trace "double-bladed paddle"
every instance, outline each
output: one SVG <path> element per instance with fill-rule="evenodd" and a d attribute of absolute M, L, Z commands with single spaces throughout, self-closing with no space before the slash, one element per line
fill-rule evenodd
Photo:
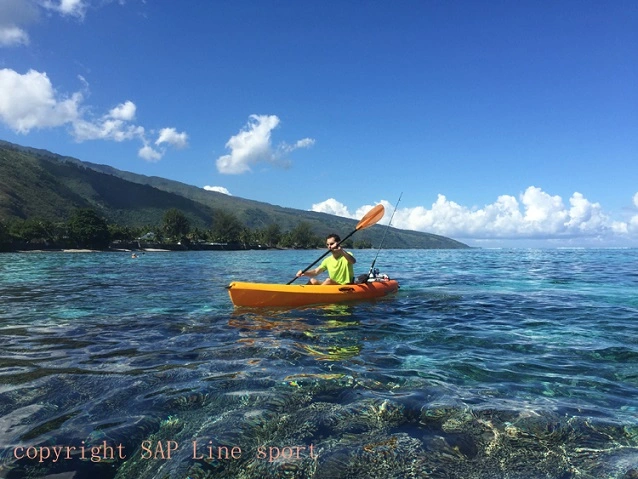
<path fill-rule="evenodd" d="M 337 246 L 342 243 L 360 229 L 366 228 L 375 224 L 384 216 L 384 208 L 382 204 L 379 204 L 371 209 L 359 222 L 354 230 L 340 241 Z M 302 274 L 309 270 L 333 250 L 329 250 L 302 271 Z M 292 280 L 287 283 L 288 285 L 294 282 L 298 278 L 295 276 Z"/>

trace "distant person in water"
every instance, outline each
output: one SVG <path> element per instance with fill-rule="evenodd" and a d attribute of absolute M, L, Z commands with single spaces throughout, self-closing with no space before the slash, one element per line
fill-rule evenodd
<path fill-rule="evenodd" d="M 356 261 L 355 257 L 350 253 L 342 249 L 339 243 L 341 240 L 338 234 L 330 234 L 326 239 L 326 246 L 331 250 L 331 255 L 322 261 L 319 267 L 305 272 L 301 270 L 297 273 L 296 277 L 306 276 L 311 277 L 308 284 L 319 285 L 321 284 L 326 285 L 351 284 L 354 280 L 354 265 Z M 322 282 L 314 277 L 325 271 L 328 272 L 329 277 Z"/>

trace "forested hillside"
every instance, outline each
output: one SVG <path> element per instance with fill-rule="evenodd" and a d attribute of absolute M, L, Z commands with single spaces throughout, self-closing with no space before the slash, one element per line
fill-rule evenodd
<path fill-rule="evenodd" d="M 177 232 L 186 239 L 197 241 L 222 241 L 261 242 L 258 233 L 277 232 L 282 235 L 300 228 L 309 236 L 320 238 L 331 232 L 348 232 L 354 229 L 357 221 L 328 214 L 292 209 L 222 194 L 163 178 L 145 176 L 118 170 L 109 166 L 90 163 L 40 150 L 0 141 L 0 232 L 6 240 L 11 230 L 16 231 L 27 222 L 46 223 L 49 228 L 63 228 L 78 209 L 92 210 L 107 223 L 116 237 L 127 236 L 123 229 L 133 235 L 149 230 L 165 234 L 167 211 L 177 212 L 184 217 L 188 227 Z M 384 248 L 466 248 L 464 244 L 442 236 L 390 228 L 385 239 Z M 377 225 L 358 233 L 356 239 L 362 244 L 373 246 L 380 244 L 385 228 Z M 228 233 L 234 234 L 236 238 L 230 238 Z"/>

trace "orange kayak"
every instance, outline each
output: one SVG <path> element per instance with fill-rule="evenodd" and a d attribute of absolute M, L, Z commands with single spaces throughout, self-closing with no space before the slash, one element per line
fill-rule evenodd
<path fill-rule="evenodd" d="M 397 280 L 384 279 L 358 284 L 334 285 L 293 285 L 241 282 L 232 282 L 227 288 L 232 302 L 235 306 L 246 307 L 294 307 L 315 304 L 328 304 L 348 301 L 372 299 L 382 297 L 395 292 L 400 288 Z"/>

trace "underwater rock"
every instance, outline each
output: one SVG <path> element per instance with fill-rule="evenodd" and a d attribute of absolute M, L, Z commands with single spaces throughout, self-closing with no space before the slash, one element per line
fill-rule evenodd
<path fill-rule="evenodd" d="M 396 384 L 365 380 L 342 374 L 300 374 L 263 389 L 230 388 L 223 393 L 192 392 L 170 400 L 175 412 L 147 439 L 155 442 L 173 440 L 181 445 L 169 461 L 142 461 L 138 454 L 119 467 L 117 479 L 139 478 L 144 479 L 187 477 L 194 479 L 274 479 L 287 478 L 310 479 L 496 479 L 571 479 L 635 479 L 638 444 L 634 429 L 555 412 L 526 410 L 518 411 L 512 408 L 476 410 L 459 403 L 446 405 L 440 395 L 432 396 L 433 402 L 417 402 L 414 395 L 403 395 Z M 324 400 L 339 397 L 340 403 Z"/>

